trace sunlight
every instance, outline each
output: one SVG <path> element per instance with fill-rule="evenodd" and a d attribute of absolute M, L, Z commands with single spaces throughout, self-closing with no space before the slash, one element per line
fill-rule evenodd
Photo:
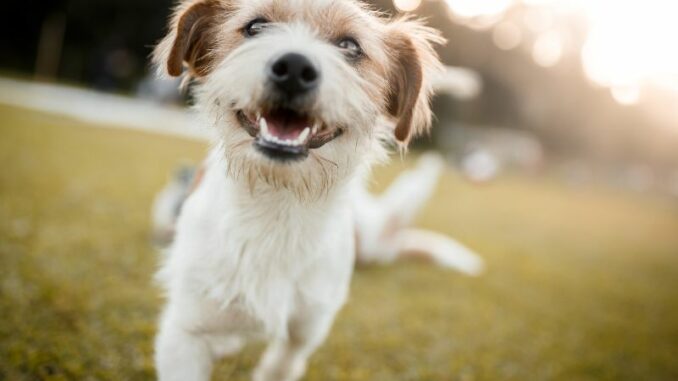
<path fill-rule="evenodd" d="M 595 84 L 609 89 L 614 99 L 621 104 L 629 105 L 639 103 L 641 95 L 640 88 L 647 86 L 658 87 L 678 93 L 678 22 L 674 21 L 678 13 L 678 2 L 663 0 L 446 0 L 452 15 L 467 25 L 476 29 L 494 28 L 492 38 L 496 46 L 504 50 L 510 50 L 518 46 L 525 38 L 518 27 L 504 16 L 514 5 L 521 3 L 529 8 L 524 10 L 522 23 L 529 33 L 536 35 L 531 55 L 537 64 L 544 67 L 551 67 L 557 64 L 566 53 L 566 46 L 561 38 L 552 30 L 557 30 L 557 17 L 577 15 L 585 21 L 583 46 L 576 48 L 587 76 Z M 480 26 L 473 24 L 480 21 L 484 22 Z M 411 3 L 404 0 L 396 2 Z"/>
<path fill-rule="evenodd" d="M 522 33 L 520 28 L 514 23 L 509 21 L 506 21 L 501 23 L 496 26 L 493 32 L 493 41 L 497 47 L 503 50 L 510 50 L 515 48 L 519 46 L 522 41 Z"/>
<path fill-rule="evenodd" d="M 637 86 L 630 85 L 626 86 L 613 86 L 610 91 L 614 99 L 619 103 L 623 105 L 632 105 L 636 104 L 640 101 L 641 97 L 641 89 Z"/>
<path fill-rule="evenodd" d="M 394 0 L 394 4 L 398 10 L 405 12 L 410 12 L 416 10 L 421 4 L 421 0 Z"/>
<path fill-rule="evenodd" d="M 543 67 L 551 67 L 556 65 L 561 60 L 563 53 L 563 44 L 562 39 L 557 32 L 549 32 L 541 35 L 536 41 L 533 48 L 533 60 L 539 65 Z"/>
<path fill-rule="evenodd" d="M 471 18 L 485 16 L 501 15 L 513 5 L 513 0 L 445 0 L 454 14 L 461 18 Z"/>
<path fill-rule="evenodd" d="M 590 19 L 590 30 L 582 55 L 585 70 L 590 79 L 596 83 L 608 87 L 627 87 L 631 85 L 639 86 L 645 84 L 672 83 L 678 76 L 678 52 L 675 39 L 678 34 L 678 25 L 674 20 L 678 12 L 678 2 L 655 0 L 642 1 L 638 0 L 616 1 L 609 0 L 593 2 L 587 6 L 587 14 Z M 608 11 L 614 8 L 614 12 Z M 678 91 L 678 87 L 673 89 Z"/>

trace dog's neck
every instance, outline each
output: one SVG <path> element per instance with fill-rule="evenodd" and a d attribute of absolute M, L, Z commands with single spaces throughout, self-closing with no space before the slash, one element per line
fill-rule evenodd
<path fill-rule="evenodd" d="M 261 204 L 274 208 L 282 207 L 287 210 L 298 208 L 326 207 L 343 201 L 348 202 L 350 191 L 355 184 L 360 183 L 368 169 L 366 165 L 348 166 L 331 172 L 334 167 L 313 173 L 309 170 L 307 174 L 296 172 L 292 169 L 270 167 L 262 169 L 258 167 L 229 162 L 223 153 L 222 148 L 216 148 L 210 156 L 211 167 L 216 168 L 229 190 L 230 196 L 230 202 L 235 203 L 234 207 L 256 207 Z"/>
<path fill-rule="evenodd" d="M 229 228 L 229 234 L 243 238 L 243 242 L 258 242 L 247 247 L 259 253 L 268 253 L 267 255 L 257 256 L 257 261 L 261 261 L 260 265 L 267 268 L 277 268 L 276 272 L 293 273 L 301 266 L 324 252 L 317 244 L 325 241 L 320 238 L 337 229 L 352 231 L 351 226 L 353 219 L 347 216 L 352 215 L 351 190 L 355 183 L 350 179 L 338 182 L 329 187 L 326 192 L 310 197 L 306 195 L 300 195 L 289 189 L 276 187 L 263 181 L 256 183 L 254 188 L 248 181 L 221 172 L 222 186 L 217 197 L 223 197 L 222 211 L 230 216 L 229 220 L 237 224 Z M 269 244 L 275 242 L 274 246 Z"/>
<path fill-rule="evenodd" d="M 228 165 L 223 159 L 212 163 L 216 168 L 225 188 L 226 196 L 230 207 L 243 211 L 268 209 L 272 212 L 283 212 L 287 214 L 297 214 L 301 215 L 315 211 L 329 210 L 338 206 L 343 206 L 349 203 L 352 187 L 361 180 L 359 169 L 350 175 L 339 179 L 321 189 L 291 187 L 272 183 L 261 178 L 234 173 L 228 170 Z"/>
<path fill-rule="evenodd" d="M 291 211 L 298 210 L 320 208 L 325 208 L 340 203 L 349 201 L 348 197 L 350 185 L 354 180 L 350 179 L 346 179 L 338 181 L 324 189 L 313 193 L 305 190 L 301 191 L 297 188 L 290 188 L 271 184 L 261 179 L 257 179 L 254 183 L 249 179 L 245 179 L 241 177 L 236 177 L 226 174 L 226 180 L 236 191 L 233 200 L 238 206 L 245 208 L 266 206 L 274 209 Z"/>

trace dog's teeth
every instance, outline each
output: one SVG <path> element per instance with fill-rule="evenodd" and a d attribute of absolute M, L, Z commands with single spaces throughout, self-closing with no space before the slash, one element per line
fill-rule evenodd
<path fill-rule="evenodd" d="M 266 119 L 262 117 L 259 121 L 261 134 L 266 137 L 270 136 Z"/>
<path fill-rule="evenodd" d="M 267 121 L 263 116 L 259 118 L 260 133 L 261 137 L 265 140 L 278 144 L 292 147 L 293 146 L 298 146 L 302 145 L 307 141 L 311 134 L 311 128 L 307 127 L 300 133 L 296 139 L 282 139 L 272 134 L 269 129 Z"/>
<path fill-rule="evenodd" d="M 305 143 L 309 136 L 311 132 L 310 128 L 308 127 L 306 127 L 298 137 L 295 141 L 295 143 L 300 144 L 301 144 Z"/>
<path fill-rule="evenodd" d="M 261 120 L 261 112 L 257 111 L 256 114 L 256 119 L 257 121 Z"/>

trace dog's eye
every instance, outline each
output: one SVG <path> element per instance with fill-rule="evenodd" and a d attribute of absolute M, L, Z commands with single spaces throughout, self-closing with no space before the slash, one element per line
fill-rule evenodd
<path fill-rule="evenodd" d="M 269 22 L 265 19 L 261 18 L 258 18 L 251 21 L 247 24 L 243 30 L 243 32 L 247 37 L 251 37 L 256 35 L 262 32 L 266 27 Z"/>
<path fill-rule="evenodd" d="M 337 45 L 344 53 L 348 57 L 352 59 L 356 59 L 362 57 L 363 53 L 362 49 L 357 41 L 351 37 L 347 37 L 339 41 Z"/>

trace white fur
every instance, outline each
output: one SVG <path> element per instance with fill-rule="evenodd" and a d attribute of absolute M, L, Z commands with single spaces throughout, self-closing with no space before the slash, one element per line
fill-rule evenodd
<path fill-rule="evenodd" d="M 198 90 L 198 105 L 205 123 L 213 124 L 220 133 L 220 140 L 207 161 L 205 176 L 197 190 L 187 199 L 177 223 L 175 241 L 159 275 L 167 290 L 168 298 L 156 343 L 156 361 L 159 378 L 164 381 L 202 381 L 209 380 L 213 359 L 236 352 L 244 342 L 255 339 L 267 340 L 270 345 L 254 375 L 257 381 L 294 381 L 303 375 L 308 357 L 324 339 L 337 312 L 346 301 L 355 257 L 355 230 L 350 189 L 358 184 L 371 164 L 385 157 L 383 141 L 389 130 L 377 107 L 369 98 L 369 87 L 346 62 L 334 47 L 319 39 L 301 23 L 276 26 L 277 30 L 239 47 L 227 56 Z M 291 51 L 300 51 L 312 59 L 322 70 L 322 84 L 312 111 L 327 124 L 348 127 L 340 138 L 314 151 L 308 159 L 291 165 L 273 162 L 252 148 L 251 139 L 237 123 L 224 104 L 235 109 L 254 110 L 264 97 L 265 66 L 271 59 Z"/>
<path fill-rule="evenodd" d="M 432 196 L 445 167 L 444 159 L 437 154 L 429 153 L 422 156 L 416 168 L 403 172 L 382 195 L 378 196 L 372 194 L 363 187 L 356 187 L 352 196 L 359 243 L 358 252 L 358 261 L 362 263 L 390 263 L 403 256 L 422 256 L 433 261 L 440 266 L 456 270 L 471 276 L 476 276 L 483 272 L 483 261 L 469 249 L 447 236 L 437 233 L 411 228 L 413 220 Z"/>
<path fill-rule="evenodd" d="M 292 193 L 270 190 L 250 194 L 246 186 L 227 177 L 220 153 L 216 150 L 208 162 L 204 182 L 187 201 L 178 222 L 175 243 L 159 276 L 166 284 L 170 302 L 164 314 L 160 334 L 157 341 L 159 375 L 162 380 L 199 380 L 209 373 L 208 364 L 212 358 L 222 355 L 212 340 L 216 337 L 234 340 L 269 339 L 277 346 L 298 345 L 290 356 L 300 356 L 293 367 L 302 367 L 306 357 L 324 338 L 336 313 L 346 300 L 355 252 L 352 217 L 346 192 L 341 187 L 319 202 L 301 202 Z M 268 366 L 276 369 L 284 364 L 275 363 Z M 177 353 L 178 345 L 184 349 Z"/>
<path fill-rule="evenodd" d="M 381 100 L 374 97 L 383 94 L 384 82 L 364 79 L 331 42 L 325 40 L 301 21 L 270 25 L 266 32 L 234 48 L 200 82 L 196 90 L 198 108 L 204 124 L 213 126 L 220 136 L 206 163 L 204 178 L 185 203 L 177 223 L 174 242 L 158 275 L 167 292 L 168 301 L 163 314 L 156 342 L 156 364 L 161 381 L 208 381 L 213 361 L 222 356 L 236 353 L 249 340 L 267 340 L 269 346 L 254 374 L 255 381 L 297 381 L 303 376 L 308 358 L 324 340 L 336 314 L 346 301 L 356 253 L 356 232 L 362 234 L 369 223 L 356 208 L 360 195 L 364 193 L 363 182 L 372 164 L 385 160 L 387 143 L 393 140 L 393 118 L 384 114 Z M 238 123 L 233 110 L 253 112 L 265 101 L 266 63 L 288 52 L 302 52 L 321 70 L 322 80 L 310 112 L 329 126 L 341 126 L 345 131 L 340 137 L 311 152 L 307 160 L 291 163 L 280 163 L 266 157 L 253 148 L 252 139 Z M 390 210 L 388 215 L 408 221 L 423 202 L 410 190 L 394 193 L 412 195 L 413 207 L 404 214 Z M 373 57 L 385 63 L 385 53 L 369 44 L 370 36 L 364 36 Z M 438 166 L 421 177 L 433 186 L 440 172 Z M 296 0 L 300 7 L 317 6 L 306 0 Z M 428 105 L 424 99 L 416 105 Z"/>

